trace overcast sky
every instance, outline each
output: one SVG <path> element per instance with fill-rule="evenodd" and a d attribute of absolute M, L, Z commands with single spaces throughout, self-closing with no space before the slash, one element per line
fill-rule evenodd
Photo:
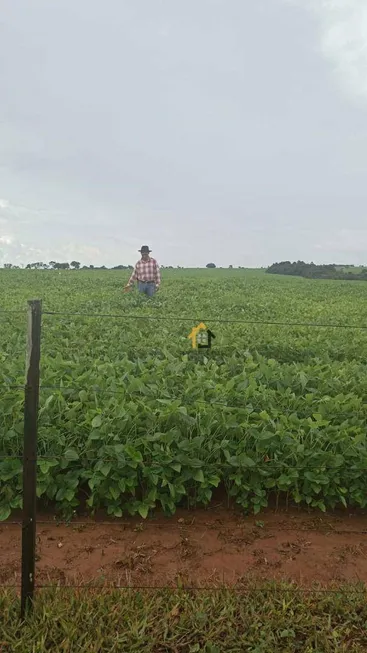
<path fill-rule="evenodd" d="M 285 259 L 367 263 L 367 0 L 104 0 L 2 0 L 0 11 L 0 263 L 78 259 L 87 264 L 135 263 L 139 246 L 148 243 L 161 264 L 194 266 L 213 261 L 219 265 L 259 266 Z"/>

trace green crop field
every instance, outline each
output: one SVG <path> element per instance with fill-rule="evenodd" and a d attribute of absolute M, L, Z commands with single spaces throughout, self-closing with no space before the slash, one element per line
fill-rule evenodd
<path fill-rule="evenodd" d="M 247 270 L 163 270 L 163 288 L 152 300 L 121 292 L 128 274 L 121 272 L 0 271 L 1 311 L 23 311 L 0 314 L 0 519 L 6 519 L 22 501 L 22 467 L 23 401 L 27 299 L 42 298 L 44 311 L 60 313 L 43 316 L 38 478 L 38 497 L 70 516 L 85 499 L 90 510 L 103 509 L 110 515 L 139 514 L 145 518 L 154 507 L 172 514 L 178 505 L 209 504 L 214 489 L 220 486 L 246 511 L 260 511 L 272 497 L 324 509 L 344 505 L 367 506 L 366 396 L 367 392 L 367 329 L 332 328 L 326 325 L 367 326 L 367 286 L 363 283 L 320 281 L 278 277 Z M 212 350 L 192 351 L 188 334 L 202 319 L 216 336 Z M 324 324 L 318 329 L 301 323 Z"/>

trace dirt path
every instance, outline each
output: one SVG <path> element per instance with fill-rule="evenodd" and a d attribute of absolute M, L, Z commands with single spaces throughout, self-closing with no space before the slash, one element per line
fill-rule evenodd
<path fill-rule="evenodd" d="M 232 585 L 245 583 L 247 579 L 265 580 L 274 579 L 292 580 L 307 586 L 316 581 L 324 584 L 358 580 L 367 582 L 367 514 L 337 514 L 322 516 L 297 511 L 279 512 L 266 512 L 259 517 L 244 517 L 235 512 L 220 508 L 207 510 L 181 511 L 169 519 L 162 517 L 144 522 L 140 520 L 75 523 L 58 525 L 55 521 L 44 515 L 39 515 L 37 543 L 37 569 L 36 580 L 39 585 L 57 581 L 65 585 L 90 581 L 106 581 L 129 586 L 158 586 L 183 584 L 187 586 L 216 586 L 224 583 Z M 2 523 L 0 527 L 0 583 L 5 584 L 20 583 L 21 527 L 13 523 Z"/>

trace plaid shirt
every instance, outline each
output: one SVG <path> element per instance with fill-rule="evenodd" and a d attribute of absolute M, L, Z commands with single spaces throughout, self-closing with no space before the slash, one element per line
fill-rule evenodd
<path fill-rule="evenodd" d="M 159 266 L 156 260 L 150 257 L 147 261 L 142 260 L 138 261 L 135 267 L 134 271 L 129 280 L 129 284 L 131 284 L 135 281 L 148 282 L 154 282 L 158 287 L 161 282 L 161 278 Z"/>

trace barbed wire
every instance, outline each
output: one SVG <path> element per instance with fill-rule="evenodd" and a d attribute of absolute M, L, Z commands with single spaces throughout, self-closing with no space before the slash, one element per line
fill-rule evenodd
<path fill-rule="evenodd" d="M 169 592 L 173 594 L 192 592 L 193 593 L 210 593 L 257 594 L 273 594 L 283 595 L 288 593 L 309 594 L 311 595 L 316 594 L 333 595 L 338 594 L 353 595 L 357 594 L 366 595 L 367 588 L 362 587 L 350 589 L 344 588 L 333 589 L 325 588 L 312 588 L 290 587 L 286 588 L 276 587 L 249 587 L 225 586 L 184 586 L 180 587 L 176 586 L 123 585 L 112 582 L 104 581 L 104 584 L 93 583 L 87 584 L 62 584 L 58 582 L 36 585 L 35 590 L 53 589 L 59 591 L 69 590 L 88 591 L 98 591 L 102 593 L 108 590 L 114 590 L 136 592 L 140 591 L 163 592 Z M 20 584 L 1 584 L 0 589 L 21 589 Z"/>
<path fill-rule="evenodd" d="M 115 319 L 131 319 L 155 321 L 165 321 L 172 320 L 180 322 L 189 322 L 194 324 L 202 322 L 208 322 L 220 324 L 232 324 L 255 325 L 317 328 L 329 328 L 356 329 L 367 330 L 367 325 L 338 324 L 332 323 L 316 323 L 288 322 L 272 320 L 247 320 L 227 319 L 211 317 L 205 318 L 196 318 L 183 316 L 179 316 L 167 314 L 163 316 L 127 314 L 93 313 L 50 311 L 42 311 L 42 315 L 65 317 L 81 317 L 92 318 Z"/>
<path fill-rule="evenodd" d="M 233 522 L 232 526 L 224 526 L 220 524 L 199 523 L 195 521 L 195 517 L 188 523 L 171 522 L 163 523 L 149 521 L 131 522 L 121 521 L 117 518 L 109 521 L 104 520 L 86 521 L 60 520 L 40 520 L 36 519 L 37 526 L 49 526 L 73 528 L 102 527 L 115 527 L 130 528 L 137 532 L 143 532 L 145 528 L 150 527 L 159 530 L 169 529 L 183 531 L 193 528 L 205 528 L 208 530 L 217 530 L 221 532 L 230 533 L 248 528 L 252 529 L 244 532 L 244 536 L 249 535 L 254 536 L 253 530 L 256 529 L 260 537 L 254 539 L 263 539 L 260 534 L 274 531 L 278 532 L 280 528 L 279 524 L 277 525 L 266 524 L 260 519 L 261 515 L 257 515 L 256 520 L 262 523 L 261 527 L 254 524 Z M 367 535 L 367 529 L 358 530 L 356 529 L 338 529 L 329 524 L 328 528 L 321 524 L 318 528 L 305 525 L 300 526 L 285 525 L 281 522 L 281 530 L 285 532 L 311 532 L 323 534 L 363 536 L 361 535 Z M 0 522 L 4 526 L 15 526 L 22 529 L 27 528 L 27 525 L 20 521 L 8 521 Z M 176 518 L 173 514 L 170 519 Z M 253 514 L 250 518 L 254 519 Z"/>
<path fill-rule="evenodd" d="M 350 324 L 302 322 L 298 321 L 292 322 L 280 320 L 260 320 L 256 319 L 242 320 L 228 318 L 212 317 L 201 318 L 168 314 L 161 316 L 142 314 L 130 314 L 98 313 L 66 311 L 57 311 L 43 310 L 41 315 L 64 317 L 79 317 L 92 318 L 115 319 L 125 319 L 157 321 L 166 321 L 171 320 L 181 322 L 189 322 L 194 324 L 202 322 L 208 322 L 220 324 L 234 324 L 253 325 L 276 326 L 313 328 L 356 329 L 367 330 L 367 325 Z M 23 309 L 17 309 L 15 310 L 4 310 L 0 311 L 0 315 L 5 315 L 22 314 L 26 315 L 27 311 Z"/>
<path fill-rule="evenodd" d="M 270 470 L 299 471 L 317 471 L 323 472 L 330 471 L 349 472 L 354 474 L 367 471 L 367 467 L 358 467 L 352 464 L 350 460 L 346 460 L 348 467 L 346 468 L 343 464 L 331 466 L 327 466 L 321 462 L 312 466 L 307 465 L 292 465 L 292 461 L 287 462 L 267 461 L 265 460 L 261 462 L 261 466 L 253 460 L 250 464 L 245 462 L 225 463 L 219 463 L 208 461 L 200 461 L 201 465 L 196 464 L 191 468 L 194 470 L 201 470 L 210 467 L 210 471 L 231 471 L 234 473 L 238 470 L 244 471 L 245 470 L 251 473 L 262 472 Z M 52 461 L 75 463 L 90 463 L 95 462 L 103 464 L 108 463 L 118 464 L 120 453 L 116 453 L 116 457 L 106 458 L 95 456 L 92 458 L 88 456 L 88 452 L 79 453 L 75 452 L 79 458 L 71 458 L 67 456 L 67 453 L 51 455 L 41 455 L 33 458 L 29 457 L 25 459 L 27 462 Z M 148 468 L 170 468 L 170 464 L 180 464 L 183 468 L 190 465 L 190 460 L 186 465 L 175 460 L 165 465 L 158 462 L 147 460 L 136 461 L 137 467 L 142 466 Z M 13 455 L 0 456 L 0 460 L 24 460 L 23 454 Z M 243 455 L 249 458 L 253 452 L 242 452 L 239 454 L 233 454 L 234 458 L 239 458 Z M 360 457 L 362 452 L 358 452 Z"/>

